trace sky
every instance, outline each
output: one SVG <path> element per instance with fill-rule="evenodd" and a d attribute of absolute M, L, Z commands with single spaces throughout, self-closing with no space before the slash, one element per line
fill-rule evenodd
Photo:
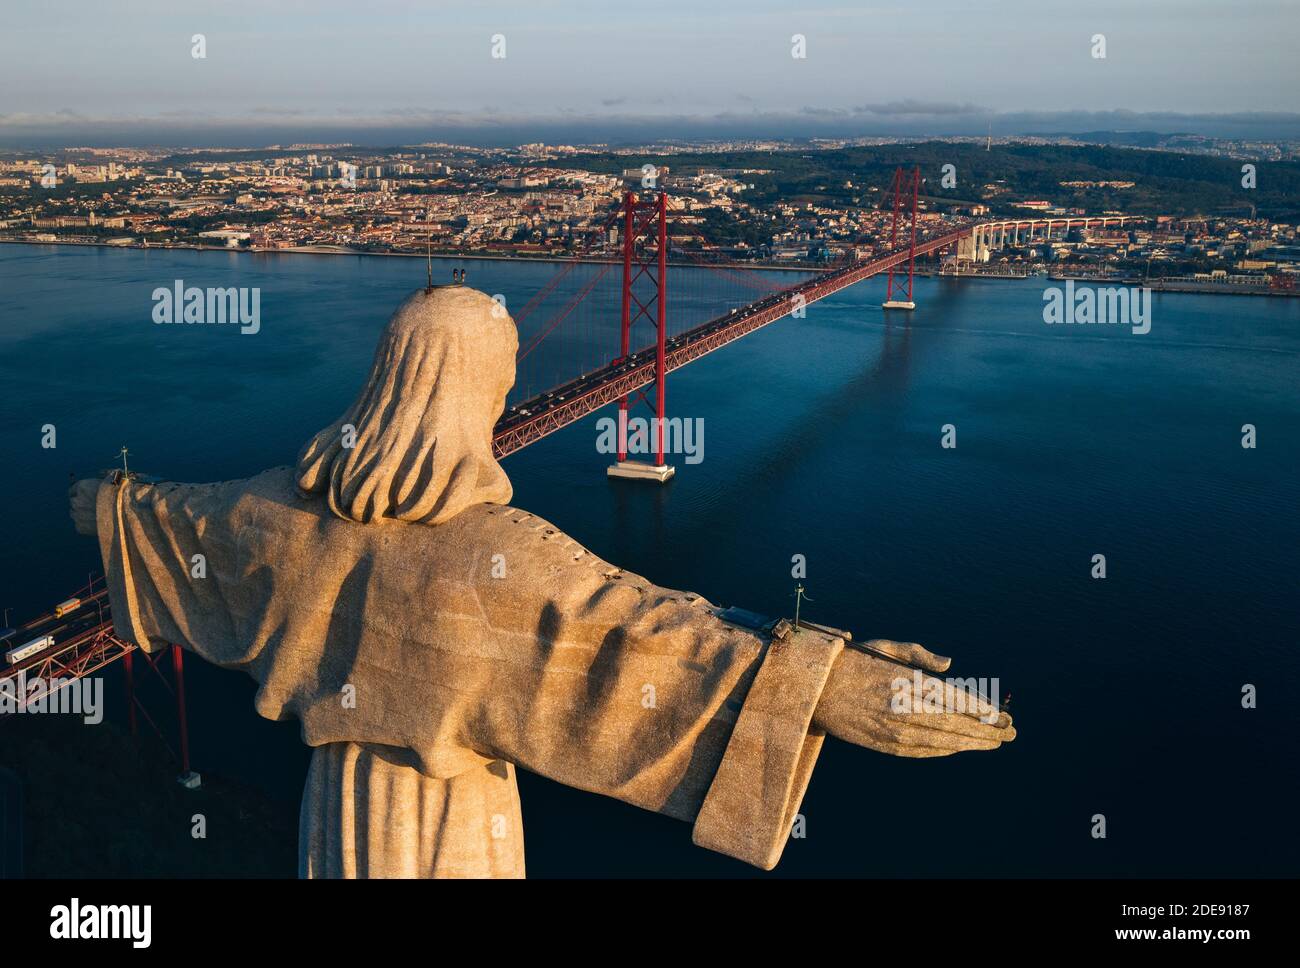
<path fill-rule="evenodd" d="M 588 140 L 753 135 L 944 134 L 1107 129 L 1258 133 L 1289 127 L 1296 130 L 1300 0 L 974 0 L 841 4 L 662 0 L 648 3 L 585 0 L 469 3 L 306 0 L 69 0 L 59 3 L 8 0 L 0 10 L 0 141 L 85 136 L 87 144 L 135 133 L 169 143 L 252 136 L 285 141 L 300 133 L 340 134 L 376 144 L 397 133 L 506 143 L 531 134 L 588 133 Z M 192 57 L 194 34 L 205 35 L 206 58 Z M 806 57 L 791 56 L 795 34 L 805 37 Z M 1106 57 L 1093 57 L 1096 34 L 1105 36 Z M 493 35 L 503 36 L 505 57 L 493 57 Z"/>

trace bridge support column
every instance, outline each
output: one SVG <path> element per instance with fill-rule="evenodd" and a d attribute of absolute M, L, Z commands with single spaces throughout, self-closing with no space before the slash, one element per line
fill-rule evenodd
<path fill-rule="evenodd" d="M 172 693 L 176 704 L 177 728 L 179 747 L 180 773 L 177 778 L 178 783 L 188 789 L 198 789 L 202 783 L 200 774 L 192 770 L 190 763 L 188 725 L 182 651 L 178 645 L 172 644 L 165 649 L 153 654 L 138 650 L 142 659 L 141 670 L 152 670 L 163 687 Z M 129 726 L 132 736 L 137 735 L 137 712 L 141 715 L 162 741 L 170 749 L 159 723 L 154 720 L 136 694 L 136 666 L 134 660 L 137 651 L 127 651 L 122 657 Z M 171 659 L 172 681 L 169 685 L 161 668 L 167 658 Z"/>
<path fill-rule="evenodd" d="M 621 344 L 620 361 L 626 360 L 630 352 L 632 257 L 634 249 L 635 229 L 634 224 L 635 196 L 629 191 L 624 198 L 623 265 L 621 311 Z M 626 462 L 628 397 L 624 395 L 619 401 L 618 428 L 618 463 Z"/>
<path fill-rule="evenodd" d="M 916 248 L 917 216 L 920 175 L 918 166 L 909 178 L 901 168 L 896 169 L 893 185 L 894 195 L 894 206 L 891 233 L 891 249 L 897 245 L 897 234 L 899 217 L 904 193 L 907 189 L 904 180 L 911 180 L 911 213 L 910 246 L 908 262 L 908 281 L 906 299 L 894 299 L 894 270 L 891 265 L 888 276 L 886 300 L 882 305 L 886 309 L 914 310 L 913 291 Z"/>
<path fill-rule="evenodd" d="M 607 477 L 646 480 L 662 483 L 674 476 L 675 468 L 665 462 L 666 412 L 666 333 L 667 265 L 666 194 L 661 191 L 654 201 L 642 201 L 629 191 L 624 198 L 624 253 L 621 322 L 621 360 L 625 360 L 630 352 L 632 326 L 643 317 L 651 321 L 656 329 L 654 418 L 650 423 L 647 440 L 635 437 L 639 450 L 654 448 L 655 463 L 628 460 L 629 442 L 628 395 L 619 400 L 618 460 L 607 469 Z M 643 276 L 648 277 L 655 286 L 653 298 L 644 302 L 638 298 L 634 283 Z M 644 391 L 638 391 L 637 398 L 649 401 Z M 637 243 L 644 237 L 646 244 L 638 251 Z M 653 252 L 645 253 L 653 238 Z"/>
<path fill-rule="evenodd" d="M 188 789 L 198 789 L 201 784 L 201 776 L 190 768 L 188 727 L 182 653 L 180 646 L 172 643 L 171 648 L 173 664 L 174 684 L 177 706 L 178 727 L 181 762 L 181 772 L 177 779 L 180 784 Z"/>
<path fill-rule="evenodd" d="M 129 729 L 133 738 L 137 735 L 137 728 L 136 705 L 134 684 L 133 653 L 128 650 L 123 657 L 124 682 L 127 704 Z"/>

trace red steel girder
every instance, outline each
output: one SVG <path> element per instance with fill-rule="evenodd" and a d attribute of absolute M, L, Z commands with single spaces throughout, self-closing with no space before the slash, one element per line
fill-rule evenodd
<path fill-rule="evenodd" d="M 118 638 L 114 633 L 111 622 L 105 622 L 24 662 L 5 670 L 0 679 L 11 679 L 15 681 L 14 695 L 21 701 L 26 691 L 17 685 L 39 678 L 47 683 L 58 680 L 62 689 L 76 680 L 90 675 L 136 649 L 137 645 Z"/>

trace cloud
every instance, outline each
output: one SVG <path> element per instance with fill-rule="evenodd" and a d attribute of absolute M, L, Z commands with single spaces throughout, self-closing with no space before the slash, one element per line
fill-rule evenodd
<path fill-rule="evenodd" d="M 239 116 L 165 113 L 92 116 L 68 109 L 43 114 L 13 113 L 0 115 L 0 142 L 13 147 L 55 147 L 85 144 L 194 146 L 242 144 L 250 146 L 284 142 L 325 140 L 389 146 L 433 139 L 483 145 L 512 145 L 538 140 L 578 143 L 642 144 L 665 138 L 701 141 L 748 138 L 786 140 L 819 137 L 903 137 L 982 136 L 990 127 L 995 135 L 1062 134 L 1114 131 L 1200 134 L 1225 138 L 1300 139 L 1300 112 L 1251 112 L 1228 114 L 1192 114 L 1127 110 L 1050 112 L 1033 111 L 999 112 L 973 104 L 905 100 L 847 107 L 810 106 L 786 112 L 756 110 L 744 95 L 736 95 L 737 108 L 699 115 L 650 105 L 644 113 L 616 113 L 603 104 L 590 110 L 551 111 L 544 115 L 491 105 L 442 109 L 406 106 L 364 111 L 343 108 L 325 116 L 292 106 L 260 105 Z"/>
<path fill-rule="evenodd" d="M 906 116 L 911 117 L 951 117 L 977 114 L 983 116 L 991 113 L 988 109 L 980 108 L 970 103 L 926 102 L 908 99 L 883 103 L 858 105 L 852 108 L 853 114 L 886 117 Z"/>

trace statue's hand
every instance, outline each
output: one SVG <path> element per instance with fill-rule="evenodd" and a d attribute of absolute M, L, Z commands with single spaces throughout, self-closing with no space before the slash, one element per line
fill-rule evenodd
<path fill-rule="evenodd" d="M 837 658 L 814 713 L 814 724 L 834 736 L 857 745 L 898 756 L 923 757 L 949 755 L 962 750 L 993 749 L 1017 736 L 1009 713 L 1000 712 L 977 695 L 922 674 L 922 689 L 916 690 L 916 674 L 910 668 L 846 647 Z M 945 672 L 952 660 L 933 654 L 919 645 L 874 639 L 866 645 L 932 672 Z M 942 697 L 941 709 L 935 709 L 935 697 Z"/>
<path fill-rule="evenodd" d="M 96 507 L 98 491 L 101 481 L 93 479 L 86 479 L 75 482 L 69 490 L 70 508 L 71 516 L 77 532 L 82 535 L 93 536 L 97 534 L 97 524 Z"/>

